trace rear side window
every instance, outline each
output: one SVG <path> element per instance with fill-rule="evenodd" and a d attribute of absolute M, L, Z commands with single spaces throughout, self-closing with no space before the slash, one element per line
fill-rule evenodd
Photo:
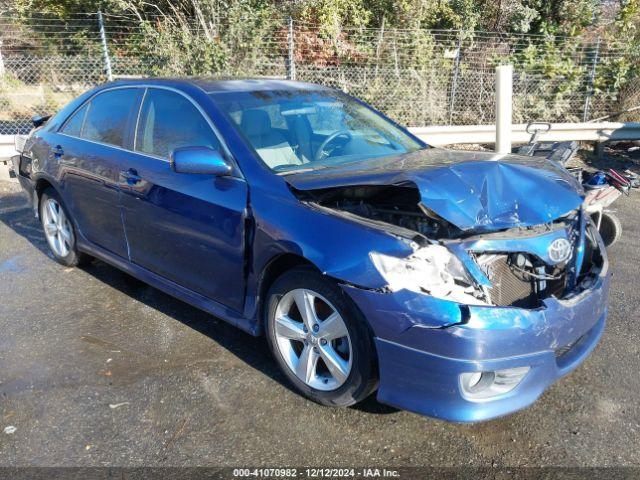
<path fill-rule="evenodd" d="M 62 130 L 62 132 L 68 135 L 79 137 L 81 136 L 81 132 L 87 110 L 88 110 L 88 104 L 85 104 L 84 106 L 75 112 L 73 116 L 69 119 Z"/>
<path fill-rule="evenodd" d="M 167 159 L 171 151 L 177 148 L 183 147 L 202 146 L 220 150 L 220 145 L 210 126 L 198 109 L 185 97 L 177 93 L 167 90 L 148 88 L 138 122 L 138 128 L 136 136 L 135 150 Z"/>
<path fill-rule="evenodd" d="M 128 122 L 132 107 L 135 103 L 138 89 L 120 89 L 108 91 L 100 94 L 93 98 L 89 104 L 88 109 L 80 137 L 90 140 L 117 146 L 123 146 Z"/>

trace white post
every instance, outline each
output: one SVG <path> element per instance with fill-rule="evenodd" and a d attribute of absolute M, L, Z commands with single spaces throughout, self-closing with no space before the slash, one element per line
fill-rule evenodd
<path fill-rule="evenodd" d="M 3 62 L 2 51 L 2 38 L 0 38 L 0 78 L 4 76 L 5 72 L 4 61 Z"/>
<path fill-rule="evenodd" d="M 294 29 L 294 25 L 293 20 L 291 16 L 289 16 L 288 21 L 288 53 L 286 65 L 286 78 L 289 80 L 296 80 L 295 59 Z"/>
<path fill-rule="evenodd" d="M 513 69 L 512 65 L 502 65 L 496 67 L 496 93 L 495 97 L 496 109 L 496 133 L 495 152 L 503 154 L 511 153 L 512 114 L 512 87 Z"/>
<path fill-rule="evenodd" d="M 109 54 L 102 12 L 98 9 L 97 15 L 99 26 L 99 31 L 103 53 L 104 64 L 105 66 L 105 72 L 108 81 L 113 81 L 111 62 Z"/>

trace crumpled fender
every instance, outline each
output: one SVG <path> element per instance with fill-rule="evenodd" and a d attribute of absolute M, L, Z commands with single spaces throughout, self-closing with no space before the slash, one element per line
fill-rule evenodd
<path fill-rule="evenodd" d="M 255 234 L 253 251 L 256 256 L 252 261 L 254 272 L 260 272 L 268 262 L 279 255 L 290 253 L 303 257 L 314 264 L 321 272 L 342 282 L 368 289 L 379 289 L 385 287 L 387 283 L 374 266 L 368 253 L 375 251 L 404 258 L 412 253 L 411 240 L 389 232 L 393 227 L 386 228 L 364 221 L 356 221 L 315 205 L 301 202 L 289 192 L 289 199 L 264 191 L 254 191 L 252 195 L 253 214 L 255 219 Z"/>

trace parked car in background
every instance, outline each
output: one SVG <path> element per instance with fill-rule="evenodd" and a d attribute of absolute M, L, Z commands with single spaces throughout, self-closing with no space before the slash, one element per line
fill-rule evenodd
<path fill-rule="evenodd" d="M 376 391 L 379 401 L 423 414 L 455 421 L 479 421 L 510 413 L 531 404 L 548 386 L 581 363 L 598 342 L 605 325 L 609 280 L 607 257 L 598 232 L 582 209 L 583 190 L 571 175 L 547 160 L 489 153 L 459 152 L 432 148 L 372 108 L 339 91 L 315 85 L 277 80 L 157 80 L 124 80 L 103 85 L 79 97 L 31 133 L 14 167 L 40 221 L 55 260 L 70 267 L 95 257 L 255 335 L 264 334 L 275 359 L 296 390 L 318 403 L 334 406 L 352 406 Z"/>

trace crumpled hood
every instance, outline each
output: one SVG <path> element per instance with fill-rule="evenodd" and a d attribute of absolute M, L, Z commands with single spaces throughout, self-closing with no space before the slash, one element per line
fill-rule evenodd
<path fill-rule="evenodd" d="M 579 207 L 582 202 L 582 188 L 572 175 L 551 161 L 515 155 L 505 155 L 483 152 L 458 151 L 430 148 L 402 155 L 369 160 L 308 172 L 288 174 L 285 179 L 291 186 L 299 190 L 310 190 L 359 185 L 400 185 L 415 184 L 420 192 L 422 205 L 462 230 L 498 230 L 520 226 L 532 226 L 550 222 Z"/>

